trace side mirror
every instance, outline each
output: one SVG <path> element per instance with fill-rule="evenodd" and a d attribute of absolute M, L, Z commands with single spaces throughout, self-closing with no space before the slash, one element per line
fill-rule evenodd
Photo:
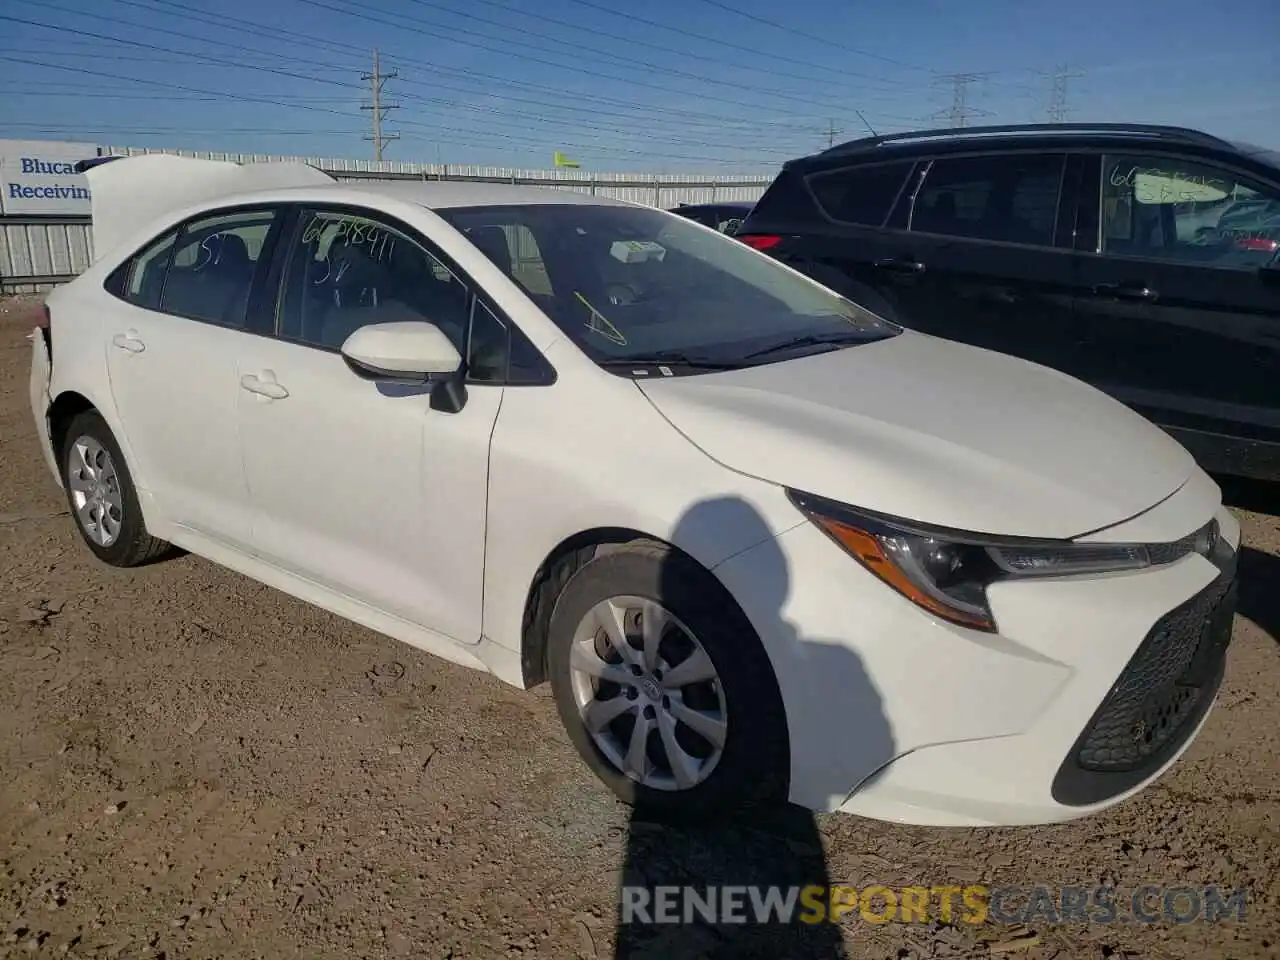
<path fill-rule="evenodd" d="M 411 380 L 425 381 L 433 377 L 451 376 L 459 370 L 463 359 L 448 337 L 434 324 L 423 321 L 399 321 L 366 325 L 354 331 L 341 346 L 341 353 L 357 373 L 371 379 Z"/>

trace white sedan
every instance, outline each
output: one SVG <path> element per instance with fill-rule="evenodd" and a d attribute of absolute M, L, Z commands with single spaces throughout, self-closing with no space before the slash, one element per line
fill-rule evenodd
<path fill-rule="evenodd" d="M 1210 478 L 1166 434 L 1101 393 L 1046 368 L 897 328 L 747 246 L 667 212 L 573 192 L 425 181 L 342 183 L 298 163 L 243 165 L 148 155 L 90 169 L 97 262 L 47 299 L 47 322 L 33 334 L 31 401 L 45 452 L 89 549 L 107 564 L 136 566 L 176 545 L 383 633 L 524 688 L 549 681 L 568 733 L 588 765 L 623 799 L 668 815 L 718 815 L 741 803 L 774 800 L 922 825 L 1049 823 L 1093 813 L 1132 795 L 1167 769 L 1194 738 L 1218 692 L 1231 630 L 1238 529 Z"/>

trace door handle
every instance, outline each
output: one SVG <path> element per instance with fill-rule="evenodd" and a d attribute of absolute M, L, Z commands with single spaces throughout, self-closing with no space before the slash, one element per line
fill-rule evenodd
<path fill-rule="evenodd" d="M 136 331 L 131 330 L 126 333 L 118 333 L 113 336 L 112 343 L 116 348 L 122 349 L 132 353 L 142 353 L 145 349 L 145 343 L 137 336 Z"/>
<path fill-rule="evenodd" d="M 883 269 L 902 273 L 919 274 L 925 272 L 926 266 L 918 261 L 902 258 L 883 258 L 873 261 L 873 266 Z"/>
<path fill-rule="evenodd" d="M 241 377 L 240 383 L 243 390 L 271 399 L 283 399 L 289 396 L 289 390 L 273 379 L 265 379 L 253 374 L 246 374 Z"/>
<path fill-rule="evenodd" d="M 1095 295 L 1119 299 L 1152 302 L 1158 299 L 1158 292 L 1144 284 L 1132 283 L 1104 283 L 1093 286 L 1093 291 Z"/>

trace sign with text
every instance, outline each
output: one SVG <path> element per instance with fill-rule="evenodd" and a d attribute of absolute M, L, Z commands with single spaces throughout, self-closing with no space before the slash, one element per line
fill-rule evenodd
<path fill-rule="evenodd" d="M 91 216 L 90 192 L 86 176 L 74 172 L 74 163 L 97 156 L 98 148 L 93 144 L 41 141 L 0 140 L 0 213 L 8 215 Z"/>

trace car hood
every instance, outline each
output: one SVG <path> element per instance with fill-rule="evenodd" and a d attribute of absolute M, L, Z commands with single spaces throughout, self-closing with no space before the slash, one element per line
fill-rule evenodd
<path fill-rule="evenodd" d="M 664 416 L 707 455 L 736 471 L 865 509 L 929 524 L 980 533 L 1066 539 L 1119 523 L 1166 499 L 1187 481 L 1195 468 L 1191 456 L 1163 431 L 1105 394 L 1054 370 L 1000 354 L 908 331 L 888 339 L 788 361 L 720 373 L 642 381 L 638 386 Z"/>

